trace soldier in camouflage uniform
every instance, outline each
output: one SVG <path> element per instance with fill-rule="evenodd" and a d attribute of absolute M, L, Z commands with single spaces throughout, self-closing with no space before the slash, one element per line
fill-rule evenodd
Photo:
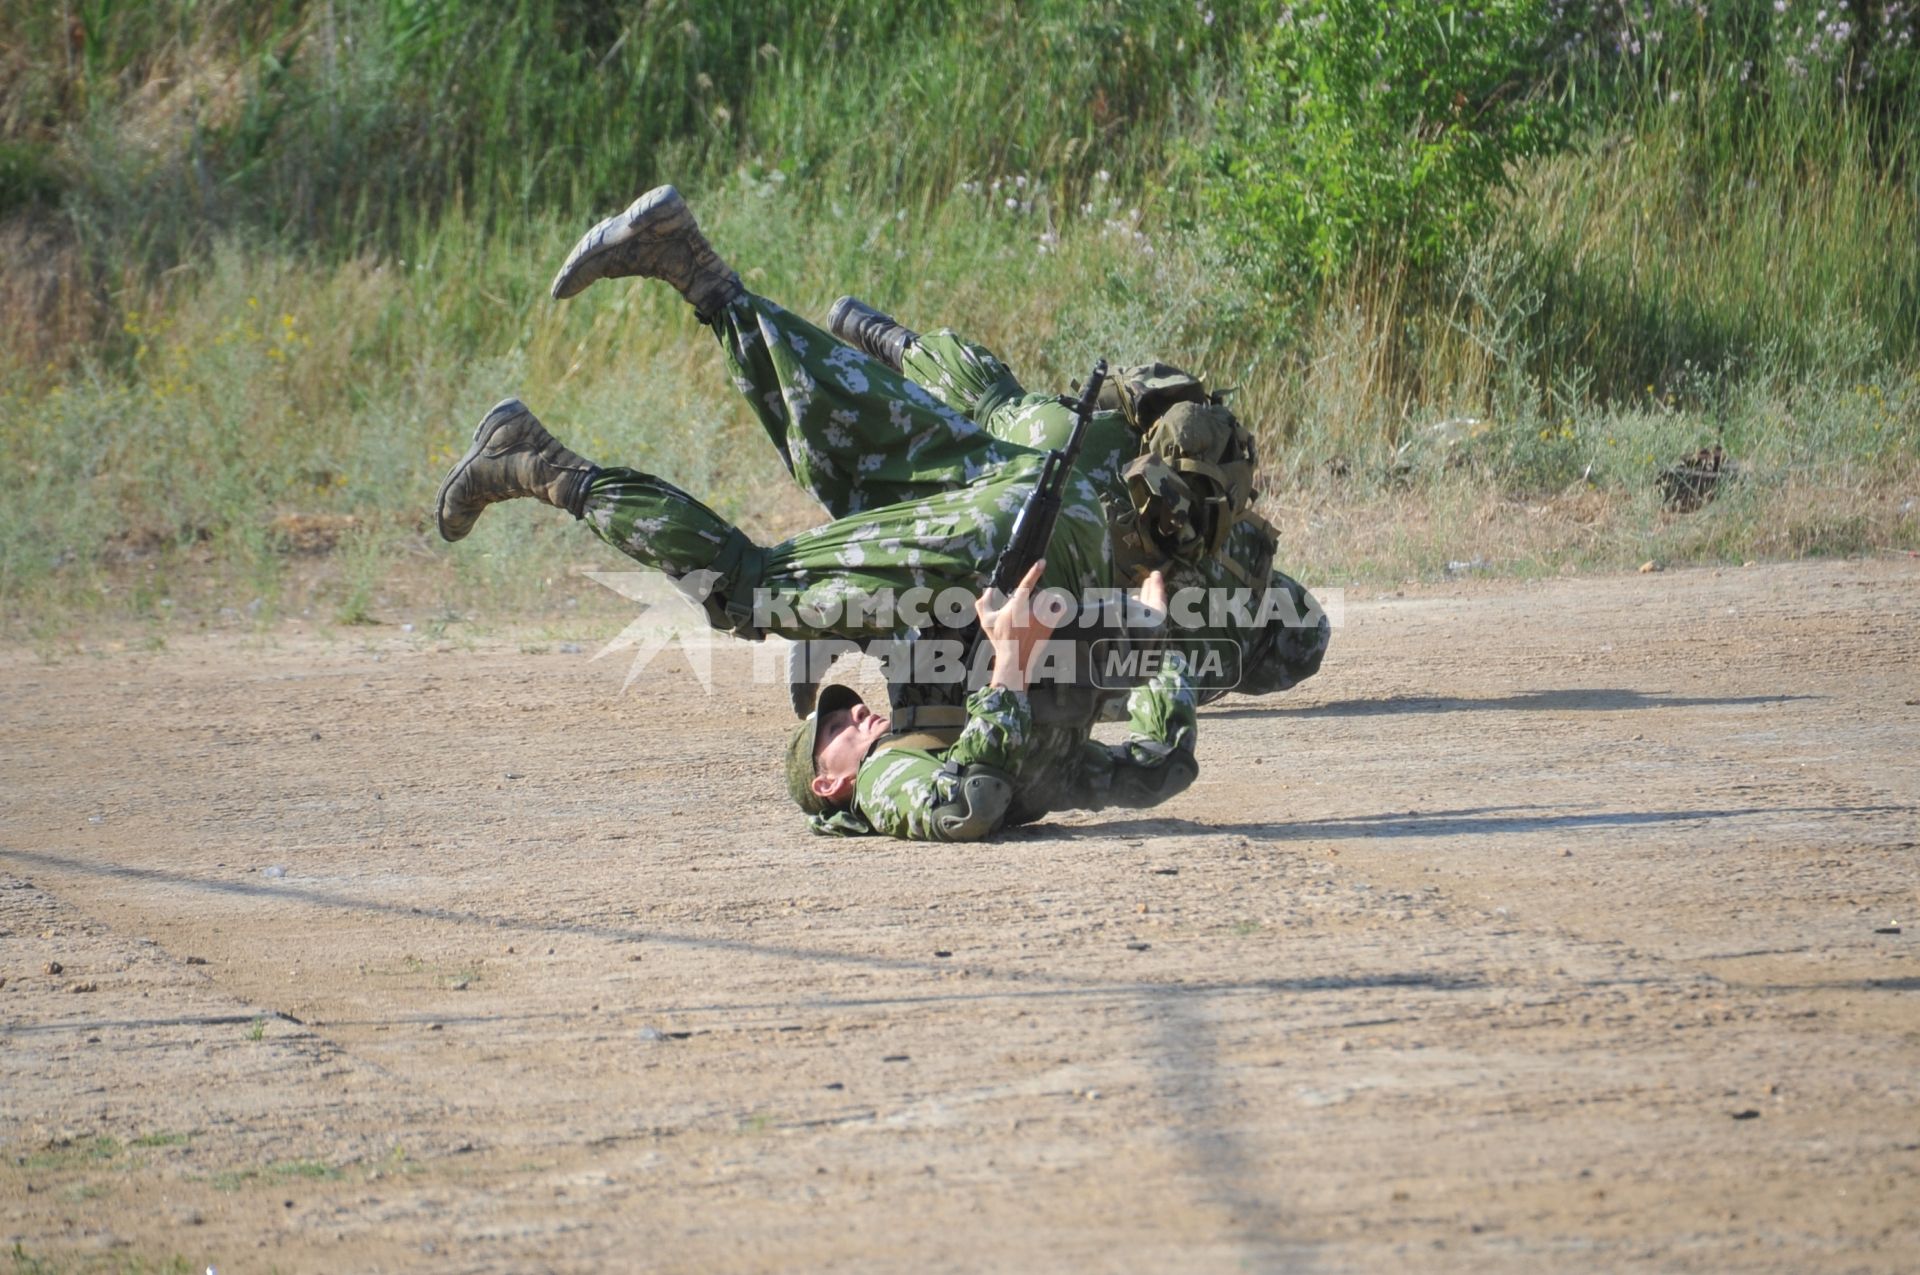
<path fill-rule="evenodd" d="M 870 639 L 899 635 L 899 618 L 857 604 L 860 600 L 917 589 L 980 588 L 1044 459 L 1044 452 L 998 437 L 920 385 L 745 289 L 700 233 L 678 192 L 664 186 L 587 233 L 554 281 L 554 296 L 567 298 L 601 277 L 645 276 L 672 282 L 720 339 L 732 374 L 795 476 L 837 519 L 773 547 L 761 547 L 690 495 L 650 474 L 590 464 L 560 445 L 518 400 L 505 400 L 482 420 L 470 449 L 442 484 L 438 528 L 448 541 L 464 537 L 488 503 L 529 496 L 570 511 L 610 545 L 696 590 L 715 627 L 749 637 Z M 1151 804 L 1185 787 L 1193 779 L 1193 696 L 1177 665 L 1129 697 L 1133 739 L 1111 748 L 1089 742 L 1088 719 L 1034 725 L 1024 685 L 989 685 L 968 698 L 964 721 L 932 723 L 856 767 L 853 786 L 829 783 L 825 794 L 789 765 L 790 788 L 821 831 L 964 839 L 1064 808 Z M 1077 597 L 1113 586 L 1107 519 L 1092 480 L 1082 473 L 1069 485 L 1038 584 Z M 803 723 L 790 750 L 808 771 L 852 724 L 840 720 L 822 737 L 823 711 Z"/>
<path fill-rule="evenodd" d="M 968 840 L 1038 818 L 1051 810 L 1152 806 L 1186 788 L 1197 774 L 1195 699 L 1180 666 L 1170 662 L 1127 698 L 1129 737 L 1124 743 L 1107 747 L 1089 738 L 1086 726 L 1035 724 L 1025 687 L 1037 647 L 1046 641 L 1051 626 L 1029 603 L 1045 564 L 1037 564 L 1002 607 L 981 598 L 978 617 L 994 655 L 992 679 L 947 720 L 954 730 L 898 729 L 899 718 L 878 717 L 846 686 L 829 685 L 788 745 L 788 790 L 819 832 L 840 835 L 882 834 L 911 839 Z M 1142 591 L 1150 607 L 1165 607 L 1165 580 L 1156 572 Z M 941 710 L 921 708 L 919 721 Z"/>
<path fill-rule="evenodd" d="M 1278 541 L 1272 526 L 1252 511 L 1253 442 L 1217 394 L 1209 394 L 1198 378 L 1162 363 L 1123 368 L 1103 386 L 1102 411 L 1093 418 L 1078 466 L 1092 484 L 1108 517 L 1115 581 L 1137 585 L 1153 570 L 1165 572 L 1170 589 L 1212 598 L 1240 593 L 1251 604 L 1237 613 L 1206 613 L 1203 623 L 1179 626 L 1169 640 L 1190 651 L 1222 639 L 1237 642 L 1243 654 L 1237 691 L 1254 695 L 1285 690 L 1317 672 L 1330 637 L 1326 616 L 1302 585 L 1273 567 Z M 918 334 L 849 296 L 836 303 L 828 326 L 921 385 L 944 405 L 981 423 L 997 438 L 1043 450 L 1063 447 L 1074 425 L 1070 401 L 1056 395 L 1029 393 L 997 355 L 948 331 Z M 1248 623 L 1248 615 L 1277 614 L 1283 622 Z M 1202 703 L 1225 692 L 1217 688 L 1202 696 Z"/>

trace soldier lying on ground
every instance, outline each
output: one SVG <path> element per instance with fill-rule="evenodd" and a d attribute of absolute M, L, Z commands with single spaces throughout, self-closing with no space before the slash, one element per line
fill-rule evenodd
<path fill-rule="evenodd" d="M 1129 739 L 1112 748 L 1091 740 L 1084 728 L 1035 729 L 1026 687 L 1055 622 L 1032 595 L 1045 567 L 1038 562 L 1004 603 L 983 595 L 976 604 L 981 631 L 993 654 L 990 680 L 948 718 L 938 706 L 897 711 L 893 720 L 876 715 L 849 687 L 832 683 L 821 689 L 818 706 L 791 738 L 786 759 L 789 792 L 821 832 L 852 835 L 876 832 L 917 839 L 968 840 L 989 835 L 1003 826 L 1031 821 L 1049 810 L 1152 806 L 1186 788 L 1196 775 L 1194 697 L 1178 664 L 1171 664 L 1128 696 Z M 1165 579 L 1156 571 L 1141 591 L 1148 609 L 1165 609 Z"/>
<path fill-rule="evenodd" d="M 643 472 L 592 465 L 560 445 L 518 401 L 508 399 L 487 415 L 439 494 L 438 527 L 448 541 L 464 537 L 488 503 L 530 496 L 573 513 L 611 546 L 697 590 L 714 627 L 748 637 L 872 639 L 899 635 L 899 617 L 848 603 L 917 589 L 980 588 L 1045 453 L 1002 433 L 1044 425 L 1048 400 L 1030 403 L 993 356 L 948 336 L 911 340 L 922 384 L 748 291 L 703 236 L 678 192 L 663 186 L 587 232 L 554 281 L 554 296 L 569 297 L 600 278 L 640 276 L 671 282 L 719 337 L 730 369 L 797 481 L 838 517 L 776 546 L 761 547 L 681 489 Z M 937 774 L 871 792 L 863 777 L 845 807 L 790 775 L 790 789 L 821 831 L 973 836 L 1067 806 L 1149 805 L 1192 781 L 1192 693 L 1171 663 L 1131 697 L 1139 748 L 1089 746 L 1090 713 L 1030 727 L 1020 695 L 989 686 L 968 701 L 993 703 L 1028 746 L 1002 754 L 1015 763 L 1004 815 L 942 824 L 926 812 L 951 805 L 965 777 L 941 759 L 965 740 L 973 720 L 919 723 L 951 743 L 922 748 Z M 1116 530 L 1085 466 L 1069 489 L 1039 583 L 1081 598 L 1141 579 L 1152 568 L 1116 576 Z M 1325 644 L 1325 624 L 1251 626 L 1232 616 L 1221 623 L 1247 644 L 1245 679 L 1253 690 L 1281 688 L 1314 671 Z M 1219 547 L 1242 545 L 1241 557 L 1175 565 L 1245 577 L 1293 599 L 1306 596 L 1296 583 L 1268 570 L 1273 550 L 1237 520 L 1212 526 Z M 1094 458 L 1096 473 L 1123 468 L 1125 420 L 1117 412 L 1105 423 L 1116 444 Z M 850 705 L 840 696 L 802 726 L 809 762 L 840 733 L 817 737 L 821 720 Z M 972 416 L 939 399 L 971 400 Z M 904 776 L 904 756 L 886 764 Z"/>

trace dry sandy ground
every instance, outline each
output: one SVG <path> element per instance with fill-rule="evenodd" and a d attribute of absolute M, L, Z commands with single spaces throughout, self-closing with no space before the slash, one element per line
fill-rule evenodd
<path fill-rule="evenodd" d="M 1070 816 L 972 848 L 815 839 L 787 807 L 768 759 L 789 727 L 769 688 L 702 690 L 664 663 L 623 693 L 624 663 L 582 649 L 350 640 L 192 638 L 161 651 L 60 659 L 0 652 L 0 1239 L 28 1269 L 135 1265 L 297 1270 L 1899 1271 L 1920 1265 L 1920 772 L 1920 562 L 1883 560 L 1439 589 L 1351 602 L 1323 676 L 1283 697 L 1232 700 L 1203 714 L 1200 783 L 1153 815 Z"/>

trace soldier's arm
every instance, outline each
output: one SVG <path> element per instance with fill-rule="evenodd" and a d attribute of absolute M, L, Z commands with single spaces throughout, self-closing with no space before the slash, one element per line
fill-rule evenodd
<path fill-rule="evenodd" d="M 1197 730 L 1196 696 L 1182 661 L 1170 660 L 1144 685 L 1133 690 L 1128 701 L 1130 737 L 1120 750 L 1134 765 L 1153 768 L 1165 765 L 1167 759 L 1183 753 L 1189 771 L 1197 772 L 1193 749 Z M 1163 572 L 1157 569 L 1150 574 L 1140 590 L 1138 605 L 1158 625 L 1163 625 L 1168 611 L 1168 585 Z M 1191 772 L 1181 786 L 1191 782 Z"/>
<path fill-rule="evenodd" d="M 1155 806 L 1186 789 L 1197 776 L 1195 696 L 1183 671 L 1170 662 L 1146 684 L 1135 689 L 1128 700 L 1130 735 L 1124 743 L 1108 746 L 1089 739 L 1083 746 L 1078 773 L 1071 788 L 1061 794 L 1056 808 L 1143 808 Z"/>
<path fill-rule="evenodd" d="M 1033 562 L 1011 594 L 1004 598 L 984 596 L 975 603 L 982 634 L 993 650 L 993 668 L 988 684 L 968 696 L 968 721 L 957 741 L 937 755 L 904 748 L 879 753 L 860 768 L 855 802 L 875 831 L 906 838 L 957 841 L 983 839 L 999 829 L 1013 801 L 1013 780 L 1024 758 L 1033 727 L 1026 689 L 1035 660 L 1060 618 L 1052 605 L 1035 605 L 1033 594 L 1046 566 L 1044 559 Z"/>
<path fill-rule="evenodd" d="M 1168 661 L 1147 683 L 1134 689 L 1129 698 L 1129 738 L 1123 746 L 1136 765 L 1153 766 L 1180 752 L 1192 761 L 1197 732 L 1196 695 L 1184 669 L 1178 661 Z"/>
<path fill-rule="evenodd" d="M 907 839 L 952 841 L 981 839 L 998 829 L 1011 795 L 1011 779 L 1025 758 L 1033 724 L 1025 692 L 990 685 L 972 693 L 967 704 L 969 719 L 957 742 L 939 754 L 904 748 L 878 753 L 863 765 L 858 776 L 855 804 L 876 833 Z"/>

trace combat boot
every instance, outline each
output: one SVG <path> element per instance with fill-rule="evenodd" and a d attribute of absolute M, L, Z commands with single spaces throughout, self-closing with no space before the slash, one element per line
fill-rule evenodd
<path fill-rule="evenodd" d="M 905 351 L 918 340 L 919 334 L 899 323 L 891 317 L 850 296 L 843 296 L 833 304 L 828 317 L 828 328 L 836 338 L 865 352 L 897 371 L 902 370 Z"/>
<path fill-rule="evenodd" d="M 437 503 L 437 525 L 442 538 L 450 542 L 465 538 L 487 505 L 512 498 L 533 497 L 581 518 L 591 480 L 600 470 L 559 444 L 519 399 L 508 398 L 496 406 L 481 420 L 467 454 L 452 468 L 440 490 Z"/>
<path fill-rule="evenodd" d="M 595 225 L 577 243 L 552 283 L 551 295 L 565 300 L 602 278 L 643 277 L 665 280 L 681 293 L 705 321 L 745 291 L 739 277 L 702 234 L 693 213 L 675 187 L 667 185 L 648 191 L 622 212 Z"/>

